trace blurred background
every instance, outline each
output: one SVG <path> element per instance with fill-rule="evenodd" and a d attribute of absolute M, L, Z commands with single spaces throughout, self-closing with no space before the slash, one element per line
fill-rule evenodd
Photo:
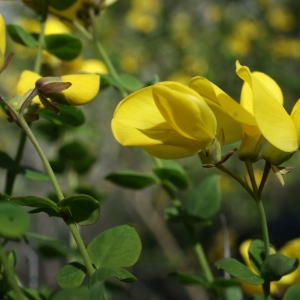
<path fill-rule="evenodd" d="M 300 95 L 300 2 L 293 0 L 222 1 L 172 0 L 119 0 L 102 12 L 98 19 L 99 36 L 117 70 L 137 77 L 145 84 L 156 78 L 187 83 L 194 76 L 201 75 L 212 81 L 238 102 L 243 81 L 235 74 L 235 60 L 249 67 L 251 71 L 261 71 L 272 77 L 282 89 L 285 101 L 285 108 L 289 113 Z M 137 192 L 117 187 L 104 179 L 108 173 L 122 169 L 132 169 L 150 174 L 154 160 L 140 148 L 120 146 L 113 137 L 110 128 L 110 122 L 115 108 L 121 98 L 114 88 L 110 87 L 101 91 L 95 100 L 82 108 L 86 117 L 85 124 L 77 128 L 58 126 L 42 119 L 32 126 L 33 130 L 53 164 L 58 161 L 57 174 L 66 196 L 80 190 L 95 194 L 102 204 L 100 220 L 94 226 L 82 227 L 83 240 L 87 243 L 97 234 L 111 227 L 123 224 L 132 224 L 142 238 L 143 248 L 139 262 L 130 270 L 140 281 L 130 285 L 111 282 L 109 289 L 111 299 L 208 299 L 199 286 L 183 286 L 167 275 L 175 270 L 193 273 L 200 273 L 187 238 L 181 226 L 166 223 L 163 217 L 165 209 L 171 206 L 168 196 L 157 186 Z M 222 176 L 222 206 L 219 214 L 214 218 L 212 226 L 199 228 L 199 239 L 205 248 L 215 274 L 220 274 L 213 266 L 213 262 L 223 257 L 221 214 L 225 219 L 230 236 L 232 256 L 239 257 L 238 248 L 241 242 L 248 238 L 261 238 L 259 220 L 255 204 L 241 187 L 229 178 Z M 62 240 L 66 243 L 58 249 L 57 256 L 51 258 L 39 242 L 33 240 L 31 245 L 18 244 L 19 258 L 18 266 L 20 278 L 26 287 L 47 286 L 53 290 L 58 289 L 54 276 L 66 262 L 65 258 L 69 235 L 67 228 L 61 221 L 41 213 L 31 217 L 31 231 Z M 286 164 L 296 169 L 285 177 L 286 184 L 283 188 L 272 173 L 264 193 L 264 202 L 270 230 L 270 241 L 278 249 L 287 241 L 300 236 L 299 192 L 299 157 L 297 152 Z M 101 59 L 92 44 L 65 24 L 49 26 L 49 32 L 71 32 L 82 39 L 84 47 L 81 58 L 70 62 L 63 62 L 45 54 L 42 72 L 43 76 L 81 72 L 81 61 L 89 59 Z M 11 65 L 1 76 L 0 87 L 1 94 L 7 97 L 13 96 L 18 78 L 23 69 L 33 70 L 34 52 L 14 42 L 7 36 L 7 52 L 16 52 Z M 14 23 L 21 25 L 30 32 L 38 32 L 37 16 L 20 1 L 0 0 L 0 11 L 7 24 Z M 91 163 L 79 171 L 71 163 L 63 170 L 59 170 L 59 154 L 63 145 L 83 145 L 89 153 Z M 190 179 L 190 187 L 180 195 L 184 203 L 192 189 L 210 174 L 219 174 L 215 169 L 202 169 L 200 159 L 196 156 L 177 161 L 186 169 Z M 20 131 L 16 125 L 8 122 L 1 111 L 0 128 L 0 149 L 15 157 Z M 35 182 L 18 175 L 13 196 L 29 195 L 42 196 L 54 194 L 50 182 Z M 22 163 L 39 170 L 43 167 L 34 149 L 28 141 Z M 242 176 L 247 171 L 235 154 L 225 165 Z M 255 163 L 257 177 L 262 175 L 263 163 Z M 0 169 L 1 191 L 5 183 L 5 169 Z M 100 63 L 101 73 L 107 72 L 105 66 Z M 239 145 L 231 145 L 225 148 L 225 152 Z M 39 249 L 38 257 L 31 248 Z"/>

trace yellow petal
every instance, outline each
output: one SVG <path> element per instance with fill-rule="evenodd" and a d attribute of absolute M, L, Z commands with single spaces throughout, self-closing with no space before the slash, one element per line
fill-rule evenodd
<path fill-rule="evenodd" d="M 89 73 L 107 74 L 108 72 L 108 71 L 105 64 L 101 61 L 96 59 L 90 59 L 86 60 L 83 60 L 79 69 L 78 68 L 78 72 Z"/>
<path fill-rule="evenodd" d="M 5 23 L 3 18 L 1 14 L 0 16 L 0 67 L 1 67 L 4 61 L 5 52 L 6 48 L 6 38 Z"/>
<path fill-rule="evenodd" d="M 286 152 L 294 152 L 298 147 L 297 133 L 294 125 L 290 117 L 282 106 L 272 93 L 269 90 L 269 86 L 265 86 L 263 82 L 261 82 L 259 78 L 251 74 L 250 70 L 246 66 L 241 66 L 238 62 L 236 71 L 238 76 L 246 82 L 248 83 L 252 90 L 253 98 L 253 111 L 258 126 L 264 137 L 272 144 L 279 149 Z"/>
<path fill-rule="evenodd" d="M 283 95 L 281 90 L 277 83 L 270 77 L 267 75 L 263 73 L 259 72 L 252 72 L 252 75 L 256 77 L 257 79 L 261 81 L 261 83 L 265 85 L 273 95 L 277 102 L 278 101 L 282 106 L 283 104 Z M 241 93 L 240 105 L 253 115 L 253 110 L 252 91 L 250 85 L 246 82 L 244 82 Z"/>
<path fill-rule="evenodd" d="M 68 75 L 62 76 L 62 82 L 71 82 L 72 86 L 62 92 L 68 101 L 70 105 L 82 105 L 90 101 L 98 94 L 100 85 L 100 76 L 93 74 L 78 74 L 74 75 Z"/>
<path fill-rule="evenodd" d="M 42 77 L 38 74 L 34 72 L 28 70 L 24 70 L 21 74 L 20 77 L 19 82 L 18 80 L 16 91 L 16 95 L 21 95 L 25 94 L 28 90 L 35 88 L 35 82 Z M 40 104 L 40 101 L 38 96 L 37 96 L 33 98 L 33 101 Z"/>
<path fill-rule="evenodd" d="M 242 128 L 240 124 L 227 113 L 224 109 L 213 102 L 208 100 L 206 102 L 214 114 L 217 120 L 217 132 L 218 132 L 222 129 L 224 133 L 225 143 L 226 144 L 228 144 L 241 140 L 242 136 Z"/>
<path fill-rule="evenodd" d="M 214 115 L 205 102 L 192 90 L 186 86 L 175 82 L 163 82 L 153 86 L 153 95 L 155 103 L 165 120 L 181 135 L 187 138 L 197 140 L 201 145 L 201 149 L 205 149 L 209 147 L 216 133 L 216 120 Z"/>
<path fill-rule="evenodd" d="M 77 0 L 71 6 L 64 10 L 58 10 L 54 9 L 50 4 L 49 8 L 49 12 L 57 16 L 67 20 L 70 21 L 78 20 L 78 13 L 82 7 L 82 0 Z"/>
<path fill-rule="evenodd" d="M 242 107 L 222 90 L 218 87 L 208 80 L 202 77 L 198 76 L 191 79 L 189 83 L 189 87 L 190 87 L 196 91 L 202 96 L 205 101 L 208 100 L 214 102 L 223 108 L 232 118 L 241 123 L 246 124 L 251 126 L 255 126 L 256 122 L 252 115 Z"/>
<path fill-rule="evenodd" d="M 298 99 L 298 100 L 294 106 L 292 111 L 291 113 L 291 117 L 297 132 L 298 140 L 298 149 L 300 146 L 300 99 Z"/>

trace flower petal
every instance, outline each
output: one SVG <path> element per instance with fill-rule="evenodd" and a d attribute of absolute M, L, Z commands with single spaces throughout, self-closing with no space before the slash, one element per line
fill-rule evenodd
<path fill-rule="evenodd" d="M 62 76 L 62 82 L 71 82 L 72 86 L 62 92 L 68 101 L 70 105 L 82 105 L 89 102 L 98 94 L 100 86 L 100 76 L 93 74 L 76 74 L 72 75 L 68 75 Z"/>
<path fill-rule="evenodd" d="M 297 132 L 298 140 L 298 148 L 300 148 L 300 99 L 298 99 L 298 100 L 294 106 L 292 111 L 291 113 L 291 117 Z"/>
<path fill-rule="evenodd" d="M 259 78 L 253 75 L 248 68 L 237 63 L 237 67 L 236 71 L 238 76 L 246 82 L 248 83 L 252 90 L 253 96 L 253 111 L 258 126 L 264 137 L 273 145 L 279 149 L 286 152 L 294 152 L 298 147 L 297 133 L 294 125 L 290 117 L 280 103 L 264 84 Z"/>
<path fill-rule="evenodd" d="M 231 117 L 240 123 L 246 124 L 251 126 L 255 126 L 256 122 L 253 116 L 247 111 L 242 107 L 222 90 L 217 86 L 205 78 L 199 76 L 191 79 L 188 86 L 196 91 L 202 96 L 205 101 L 209 100 L 217 104 L 223 108 Z"/>
<path fill-rule="evenodd" d="M 214 115 L 203 99 L 201 99 L 198 94 L 186 86 L 175 82 L 163 82 L 153 86 L 153 94 L 154 100 L 160 112 L 166 121 L 181 135 L 189 139 L 193 139 L 201 144 L 201 149 L 205 149 L 209 147 L 216 133 L 216 120 Z"/>
<path fill-rule="evenodd" d="M 5 23 L 3 18 L 1 14 L 0 17 L 0 69 L 4 61 L 5 52 L 6 48 L 6 38 Z"/>

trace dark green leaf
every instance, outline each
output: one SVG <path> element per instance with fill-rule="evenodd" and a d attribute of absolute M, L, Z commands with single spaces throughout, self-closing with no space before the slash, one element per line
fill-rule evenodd
<path fill-rule="evenodd" d="M 86 267 L 82 264 L 78 262 L 71 262 L 60 270 L 56 276 L 56 280 L 60 287 L 63 288 L 72 288 L 79 287 L 82 283 L 85 277 L 87 272 Z"/>
<path fill-rule="evenodd" d="M 27 213 L 23 209 L 16 205 L 12 203 L 6 202 L 2 201 L 4 202 L 0 202 L 0 236 L 5 238 L 12 239 L 17 238 L 26 233 L 29 227 L 29 217 Z"/>
<path fill-rule="evenodd" d="M 130 170 L 122 170 L 111 173 L 104 178 L 120 186 L 133 189 L 141 189 L 157 183 L 156 179 L 153 177 L 149 175 L 147 175 L 143 173 Z"/>
<path fill-rule="evenodd" d="M 96 161 L 96 157 L 95 157 L 91 155 L 87 155 L 84 159 L 78 160 L 77 161 L 73 161 L 73 167 L 76 171 L 79 174 L 83 174 L 89 171 L 92 166 L 93 166 Z"/>
<path fill-rule="evenodd" d="M 94 263 L 97 268 L 107 266 L 123 267 L 127 267 L 132 265 L 138 260 L 141 250 L 141 242 L 139 237 L 134 228 L 127 225 L 123 225 L 105 231 L 92 240 L 87 247 L 88 252 L 92 262 Z"/>
<path fill-rule="evenodd" d="M 187 210 L 189 214 L 197 216 L 201 218 L 206 219 L 210 218 L 217 213 L 220 207 L 221 203 L 221 194 L 219 182 L 219 176 L 214 175 L 207 178 L 199 185 L 194 189 L 188 200 L 188 205 Z"/>
<path fill-rule="evenodd" d="M 292 273 L 298 266 L 299 262 L 298 258 L 290 258 L 282 254 L 276 253 L 278 254 L 274 254 L 267 256 L 262 265 L 261 270 L 261 277 L 263 278 L 267 281 L 276 281 L 280 280 L 282 276 Z"/>
<path fill-rule="evenodd" d="M 300 284 L 298 283 L 299 284 L 295 284 L 288 288 L 284 295 L 283 299 L 281 300 L 295 300 L 299 298 L 300 292 Z"/>
<path fill-rule="evenodd" d="M 210 288 L 225 288 L 234 286 L 238 286 L 240 285 L 240 281 L 234 279 L 228 278 L 230 279 L 222 278 L 217 278 L 211 283 L 209 284 Z"/>
<path fill-rule="evenodd" d="M 36 48 L 37 46 L 37 42 L 35 38 L 21 27 L 17 25 L 12 24 L 8 24 L 6 27 L 11 38 L 17 43 L 27 46 L 31 48 Z"/>
<path fill-rule="evenodd" d="M 168 222 L 177 223 L 186 222 L 193 223 L 197 223 L 202 225 L 203 226 L 207 226 L 212 225 L 212 221 L 208 220 L 205 220 L 193 215 L 186 213 L 183 216 L 179 214 L 178 210 L 174 207 L 170 207 L 172 208 L 167 208 L 165 211 L 164 217 Z"/>
<path fill-rule="evenodd" d="M 62 174 L 66 168 L 66 161 L 62 159 L 57 159 L 59 160 L 55 160 L 49 161 L 49 162 L 51 166 L 51 167 L 55 173 L 60 174 Z"/>
<path fill-rule="evenodd" d="M 80 54 L 82 49 L 82 45 L 81 41 L 77 38 L 73 36 L 66 34 L 51 34 L 53 35 L 48 35 L 45 37 L 46 49 L 47 51 L 62 60 L 71 60 L 75 58 Z"/>
<path fill-rule="evenodd" d="M 60 244 L 64 244 L 64 241 L 58 239 L 54 239 L 44 235 L 35 233 L 33 232 L 28 232 L 24 235 L 28 238 L 32 238 L 40 240 L 46 242 L 48 242 Z"/>
<path fill-rule="evenodd" d="M 6 169 L 11 170 L 15 168 L 16 167 L 15 162 L 9 155 L 4 152 L 0 151 L 0 167 Z"/>
<path fill-rule="evenodd" d="M 244 265 L 235 259 L 231 258 L 225 258 L 220 260 L 215 263 L 215 266 L 224 270 L 233 276 L 244 281 L 254 285 L 260 285 L 264 283 L 264 279 L 259 277 L 252 272 Z"/>
<path fill-rule="evenodd" d="M 209 284 L 205 277 L 203 276 L 193 275 L 181 272 L 175 272 L 168 274 L 173 277 L 178 281 L 183 284 L 198 284 L 206 288 L 207 288 Z"/>
<path fill-rule="evenodd" d="M 35 208 L 37 209 L 33 209 L 29 211 L 28 212 L 28 213 L 33 214 L 34 214 L 38 213 L 43 212 L 47 214 L 48 214 L 49 217 L 61 217 L 61 215 L 53 209 L 51 208 Z"/>
<path fill-rule="evenodd" d="M 44 118 L 58 125 L 63 125 L 63 124 L 75 127 L 82 125 L 85 121 L 85 117 L 82 111 L 82 110 L 77 107 L 64 105 L 62 104 L 54 103 L 59 107 L 60 111 L 60 113 L 58 116 L 54 111 L 44 108 L 38 111 L 37 113 Z"/>
<path fill-rule="evenodd" d="M 85 147 L 82 143 L 75 141 L 73 141 L 62 146 L 59 151 L 59 154 L 62 159 L 67 159 L 75 161 L 78 160 L 84 159 L 85 157 L 86 156 L 90 154 L 89 151 L 86 146 Z"/>
<path fill-rule="evenodd" d="M 188 177 L 186 172 L 182 167 L 182 166 L 175 162 L 171 161 L 161 161 L 162 165 L 161 167 L 157 167 L 153 168 L 153 171 L 158 178 L 163 181 L 165 180 L 170 181 L 173 185 L 179 189 L 183 190 L 187 188 L 188 186 Z"/>
<path fill-rule="evenodd" d="M 49 299 L 50 300 L 88 300 L 89 298 L 89 293 L 87 288 L 85 287 L 81 287 L 77 288 L 74 288 L 62 290 L 60 290 L 54 293 Z"/>
<path fill-rule="evenodd" d="M 89 296 L 88 300 L 105 300 L 104 295 L 104 290 L 105 292 L 104 286 L 105 285 L 98 282 L 91 287 L 90 286 L 89 292 Z"/>
<path fill-rule="evenodd" d="M 138 90 L 144 87 L 144 85 L 140 80 L 133 76 L 128 74 L 123 74 L 125 73 L 119 75 L 119 76 L 121 80 L 123 87 L 129 91 L 133 92 L 134 91 Z"/>
<path fill-rule="evenodd" d="M 42 243 L 37 246 L 36 251 L 42 256 L 49 259 L 61 258 L 65 258 L 67 256 L 68 252 L 66 248 L 60 244 L 52 244 L 46 243 Z"/>
<path fill-rule="evenodd" d="M 108 74 L 100 74 L 100 84 L 101 90 L 102 90 L 107 87 L 112 86 L 119 87 L 119 86 L 118 82 L 114 79 L 114 77 Z"/>
<path fill-rule="evenodd" d="M 100 213 L 100 203 L 95 199 L 90 196 L 82 194 L 78 194 L 80 195 L 75 195 L 65 198 L 58 203 L 58 206 L 63 209 L 68 209 L 70 212 L 73 220 L 80 225 L 87 225 L 94 224 L 98 220 Z"/>
<path fill-rule="evenodd" d="M 64 10 L 66 9 L 76 2 L 76 0 L 63 0 L 65 1 L 57 0 L 50 0 L 50 6 L 57 10 Z"/>
<path fill-rule="evenodd" d="M 18 204 L 22 206 L 26 206 L 38 208 L 51 208 L 58 212 L 59 212 L 59 210 L 56 204 L 56 203 L 51 200 L 46 198 L 42 198 L 33 196 L 27 196 L 23 197 L 15 197 L 10 199 L 11 202 Z"/>
<path fill-rule="evenodd" d="M 98 282 L 102 283 L 106 280 L 111 277 L 116 277 L 121 281 L 129 283 L 135 282 L 138 279 L 134 276 L 128 271 L 122 268 L 110 266 L 103 266 L 105 267 L 100 267 L 92 276 L 90 280 L 89 285 L 91 286 Z"/>
<path fill-rule="evenodd" d="M 26 178 L 37 181 L 48 181 L 50 180 L 49 176 L 45 173 L 39 171 L 26 167 L 20 167 L 21 173 L 23 173 Z"/>
<path fill-rule="evenodd" d="M 264 242 L 260 240 L 253 240 L 250 245 L 248 251 L 250 262 L 253 267 L 259 275 L 261 274 L 260 271 L 262 264 L 264 260 L 265 254 L 264 256 L 265 251 Z"/>
<path fill-rule="evenodd" d="M 85 194 L 94 198 L 99 201 L 103 200 L 107 195 L 95 189 L 95 187 L 91 185 L 78 185 L 80 186 L 76 187 L 75 192 L 78 194 Z"/>
<path fill-rule="evenodd" d="M 65 130 L 65 128 L 59 125 L 57 125 L 51 122 L 45 121 L 46 122 L 38 123 L 36 126 L 36 130 L 41 134 L 43 138 L 51 142 L 58 140 L 64 132 Z"/>

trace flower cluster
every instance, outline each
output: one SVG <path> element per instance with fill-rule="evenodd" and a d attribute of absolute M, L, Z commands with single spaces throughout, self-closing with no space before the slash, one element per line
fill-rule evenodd
<path fill-rule="evenodd" d="M 240 103 L 238 103 L 217 86 L 205 78 L 201 77 L 193 77 L 187 86 L 174 82 L 161 82 L 138 91 L 125 98 L 116 109 L 112 121 L 113 134 L 122 145 L 129 146 L 140 146 L 153 156 L 164 159 L 174 159 L 191 156 L 200 152 L 206 154 L 216 138 L 223 132 L 224 140 L 219 142 L 227 144 L 238 141 L 242 141 L 239 153 L 240 160 L 246 159 L 255 160 L 260 154 L 266 140 L 269 144 L 262 153 L 263 158 L 276 166 L 286 160 L 299 148 L 300 128 L 300 104 L 297 102 L 290 116 L 283 107 L 283 96 L 280 88 L 274 80 L 264 73 L 258 72 L 251 72 L 247 66 L 241 66 L 237 61 L 236 66 L 236 73 L 244 82 L 241 92 Z"/>

